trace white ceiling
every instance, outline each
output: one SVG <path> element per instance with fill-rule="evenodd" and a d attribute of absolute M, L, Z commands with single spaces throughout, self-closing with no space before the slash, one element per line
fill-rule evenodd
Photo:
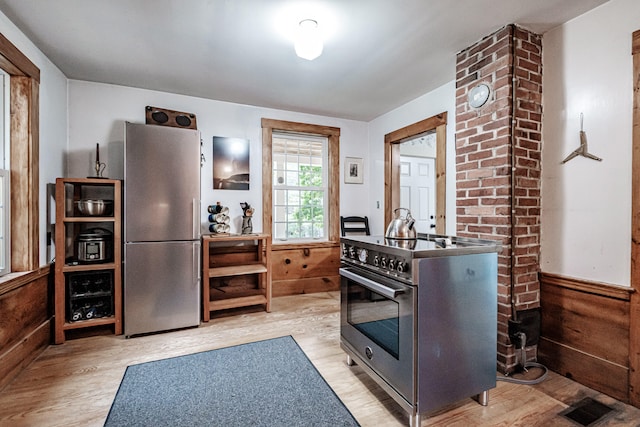
<path fill-rule="evenodd" d="M 604 0 L 270 0 L 0 0 L 0 10 L 10 19 L 71 79 L 108 83 L 246 104 L 329 116 L 368 121 L 455 79 L 455 54 L 507 24 L 516 23 L 540 34 L 601 4 Z M 301 19 L 315 18 L 325 33 L 326 40 L 323 54 L 317 60 L 309 61 L 296 57 L 289 34 Z"/>

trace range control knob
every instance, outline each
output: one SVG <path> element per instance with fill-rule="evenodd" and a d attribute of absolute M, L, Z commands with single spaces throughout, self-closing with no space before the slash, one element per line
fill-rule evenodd
<path fill-rule="evenodd" d="M 359 252 L 358 257 L 359 261 L 366 264 L 368 256 L 368 251 L 365 249 L 361 249 Z"/>
<path fill-rule="evenodd" d="M 406 269 L 406 263 L 402 261 L 398 261 L 397 267 L 397 271 L 400 273 L 403 273 Z"/>
<path fill-rule="evenodd" d="M 345 244 L 343 244 L 342 247 L 342 256 L 346 257 L 348 253 L 347 245 Z"/>
<path fill-rule="evenodd" d="M 373 357 L 373 349 L 372 351 L 371 347 L 367 346 L 365 349 L 365 354 L 368 359 L 372 359 Z"/>
<path fill-rule="evenodd" d="M 373 261 L 374 266 L 379 266 L 380 262 L 380 260 L 379 255 L 375 255 Z"/>
<path fill-rule="evenodd" d="M 394 271 L 396 267 L 395 266 L 395 260 L 391 259 L 390 261 L 389 259 L 388 266 L 389 270 Z"/>
<path fill-rule="evenodd" d="M 384 269 L 385 267 L 386 269 L 387 263 L 387 259 L 384 257 L 383 256 L 380 262 L 380 267 Z"/>
<path fill-rule="evenodd" d="M 353 259 L 355 258 L 355 248 L 353 247 L 349 247 L 348 251 L 349 253 L 349 257 Z"/>

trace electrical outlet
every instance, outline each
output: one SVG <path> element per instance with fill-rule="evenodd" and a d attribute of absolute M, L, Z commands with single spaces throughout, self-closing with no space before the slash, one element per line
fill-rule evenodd
<path fill-rule="evenodd" d="M 540 308 L 535 308 L 519 311 L 516 314 L 517 320 L 509 319 L 508 322 L 508 333 L 512 344 L 521 349 L 521 339 L 519 335 L 520 333 L 524 333 L 526 337 L 525 347 L 537 345 L 540 337 L 540 327 L 541 321 Z"/>

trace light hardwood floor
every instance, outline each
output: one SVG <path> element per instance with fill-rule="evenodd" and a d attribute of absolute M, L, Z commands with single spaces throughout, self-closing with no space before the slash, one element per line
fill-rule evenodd
<path fill-rule="evenodd" d="M 102 426 L 127 365 L 181 355 L 291 334 L 362 426 L 408 426 L 408 417 L 385 393 L 356 366 L 348 367 L 345 362 L 345 356 L 339 346 L 339 293 L 331 292 L 274 298 L 271 313 L 261 311 L 249 312 L 213 319 L 197 328 L 128 339 L 121 336 L 107 335 L 69 340 L 65 344 L 49 347 L 0 393 L 0 426 Z M 613 407 L 616 411 L 597 426 L 640 426 L 640 410 L 616 401 L 551 372 L 547 381 L 535 386 L 518 385 L 499 381 L 496 389 L 490 391 L 489 405 L 484 408 L 471 399 L 466 399 L 424 420 L 422 426 L 577 426 L 558 414 L 587 395 Z"/>

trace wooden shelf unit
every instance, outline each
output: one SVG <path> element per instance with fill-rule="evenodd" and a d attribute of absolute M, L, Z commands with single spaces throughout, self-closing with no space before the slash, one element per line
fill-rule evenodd
<path fill-rule="evenodd" d="M 121 222 L 122 190 L 121 180 L 93 178 L 56 178 L 55 198 L 56 202 L 54 304 L 54 343 L 58 344 L 65 343 L 66 331 L 112 324 L 115 335 L 122 335 L 122 242 L 121 238 L 122 226 Z M 92 274 L 101 272 L 109 275 L 111 282 L 111 309 L 113 315 L 82 320 L 70 321 L 69 304 L 70 296 L 67 291 L 69 278 L 76 273 Z M 109 229 L 113 233 L 112 254 L 108 262 L 82 263 L 77 262 L 76 241 L 78 234 L 93 225 Z M 75 206 L 75 202 L 85 197 L 102 198 L 113 200 L 111 212 L 109 216 L 82 216 Z M 95 298 L 104 298 L 104 293 L 97 292 Z M 90 196 L 96 193 L 99 197 Z M 91 298 L 90 294 L 84 298 Z"/>
<path fill-rule="evenodd" d="M 228 309 L 256 305 L 264 305 L 267 312 L 271 310 L 271 236 L 264 234 L 255 234 L 239 235 L 232 234 L 228 235 L 207 235 L 202 237 L 203 290 L 202 294 L 203 308 L 203 322 L 209 322 L 211 311 Z"/>

